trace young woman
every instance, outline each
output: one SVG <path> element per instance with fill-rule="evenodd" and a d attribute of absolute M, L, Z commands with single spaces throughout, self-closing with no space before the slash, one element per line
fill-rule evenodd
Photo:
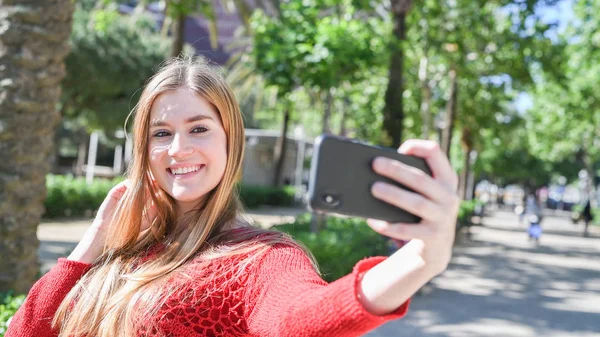
<path fill-rule="evenodd" d="M 387 321 L 402 317 L 407 311 L 410 297 L 423 285 L 446 268 L 450 258 L 459 201 L 455 193 L 457 178 L 438 146 L 433 142 L 414 140 L 405 142 L 399 151 L 425 158 L 433 172 L 433 178 L 398 162 L 380 158 L 374 161 L 374 170 L 415 190 L 413 194 L 384 183 L 375 184 L 372 191 L 376 197 L 421 216 L 423 220 L 419 225 L 391 224 L 371 219 L 368 224 L 375 230 L 394 239 L 411 241 L 389 257 L 372 257 L 358 262 L 352 273 L 330 284 L 321 280 L 311 256 L 285 234 L 252 227 L 244 219 L 234 184 L 240 175 L 244 145 L 244 129 L 238 105 L 225 81 L 200 59 L 172 60 L 150 79 L 135 109 L 134 130 L 134 154 L 127 180 L 110 190 L 91 226 L 69 257 L 59 259 L 58 264 L 35 284 L 9 326 L 6 337 L 93 336 L 359 336 Z"/>

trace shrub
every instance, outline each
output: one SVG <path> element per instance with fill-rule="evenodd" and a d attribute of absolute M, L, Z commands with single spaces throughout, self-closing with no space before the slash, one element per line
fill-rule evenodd
<path fill-rule="evenodd" d="M 294 202 L 295 190 L 294 186 L 272 187 L 245 185 L 240 185 L 238 189 L 240 197 L 245 207 L 252 209 L 262 205 L 277 206 L 292 206 Z"/>
<path fill-rule="evenodd" d="M 124 177 L 112 179 L 95 179 L 91 185 L 87 185 L 84 178 L 76 178 L 72 176 L 48 175 L 46 180 L 47 196 L 45 202 L 45 212 L 44 217 L 49 218 L 68 216 L 82 216 L 87 215 L 98 209 L 104 199 L 112 187 L 122 181 Z M 279 206 L 291 206 L 294 202 L 295 189 L 293 186 L 271 187 L 244 185 L 239 185 L 238 189 L 243 203 L 246 207 L 251 209 L 262 205 Z"/>
<path fill-rule="evenodd" d="M 84 178 L 76 178 L 72 176 L 48 175 L 46 180 L 47 196 L 45 202 L 45 210 L 44 217 L 51 218 L 65 216 L 82 216 L 89 212 L 97 210 L 111 188 L 124 179 L 122 177 L 111 179 L 95 179 L 91 185 L 87 185 Z"/>
<path fill-rule="evenodd" d="M 373 256 L 387 256 L 389 252 L 388 239 L 372 230 L 363 219 L 351 218 L 327 217 L 327 226 L 318 233 L 310 233 L 310 214 L 298 216 L 295 222 L 274 227 L 276 229 L 287 233 L 306 246 L 315 257 L 326 281 L 331 282 L 351 272 L 355 264 L 363 258 Z"/>
<path fill-rule="evenodd" d="M 471 221 L 471 217 L 475 215 L 477 208 L 482 213 L 484 205 L 481 201 L 477 200 L 463 200 L 460 205 L 459 210 L 457 217 L 457 229 L 463 226 L 468 226 L 472 225 Z"/>
<path fill-rule="evenodd" d="M 459 224 L 460 223 L 465 223 L 469 221 L 471 216 L 473 215 L 475 210 L 476 202 L 475 200 L 467 201 L 463 200 L 460 205 L 457 219 Z"/>
<path fill-rule="evenodd" d="M 25 296 L 23 295 L 14 296 L 10 293 L 5 294 L 0 294 L 0 337 L 4 336 L 6 332 L 9 320 L 10 320 L 17 310 L 23 303 Z"/>

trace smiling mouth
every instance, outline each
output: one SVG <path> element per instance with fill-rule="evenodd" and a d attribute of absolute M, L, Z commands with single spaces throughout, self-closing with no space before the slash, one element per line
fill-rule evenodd
<path fill-rule="evenodd" d="M 166 169 L 168 173 L 172 176 L 177 177 L 184 177 L 191 176 L 203 169 L 205 166 L 203 163 L 202 165 L 198 165 L 189 167 L 172 169 L 173 168 L 168 168 Z"/>

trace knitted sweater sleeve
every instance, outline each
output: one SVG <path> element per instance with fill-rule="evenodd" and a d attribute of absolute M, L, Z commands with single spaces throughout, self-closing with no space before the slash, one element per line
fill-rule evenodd
<path fill-rule="evenodd" d="M 249 332 L 253 336 L 293 336 L 302 337 L 317 336 L 340 337 L 360 336 L 388 321 L 403 317 L 407 312 L 410 300 L 407 301 L 393 313 L 383 316 L 375 316 L 366 311 L 358 299 L 357 284 L 365 272 L 385 259 L 381 257 L 368 258 L 360 261 L 356 264 L 352 273 L 329 284 L 321 279 L 314 270 L 307 255 L 295 247 L 276 247 L 270 249 L 254 268 L 249 277 L 245 295 L 246 309 L 246 320 Z"/>
<path fill-rule="evenodd" d="M 24 303 L 15 314 L 10 323 L 7 331 L 5 337 L 51 337 L 58 336 L 58 331 L 51 329 L 51 323 L 59 306 L 68 293 L 82 276 L 88 271 L 91 265 L 61 258 L 53 268 L 36 282 L 30 291 Z"/>

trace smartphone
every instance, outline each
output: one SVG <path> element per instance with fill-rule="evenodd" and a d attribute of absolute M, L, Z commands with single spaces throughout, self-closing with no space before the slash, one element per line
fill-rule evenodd
<path fill-rule="evenodd" d="M 391 222 L 414 223 L 420 222 L 420 217 L 380 200 L 375 198 L 371 192 L 371 186 L 378 181 L 383 181 L 411 191 L 409 188 L 374 172 L 372 168 L 372 161 L 379 156 L 394 159 L 411 166 L 417 168 L 431 176 L 431 171 L 424 159 L 417 157 L 400 154 L 394 149 L 369 145 L 360 141 L 331 135 L 322 135 L 317 137 L 314 143 L 309 182 L 309 205 L 313 210 L 350 216 L 383 220 Z"/>

